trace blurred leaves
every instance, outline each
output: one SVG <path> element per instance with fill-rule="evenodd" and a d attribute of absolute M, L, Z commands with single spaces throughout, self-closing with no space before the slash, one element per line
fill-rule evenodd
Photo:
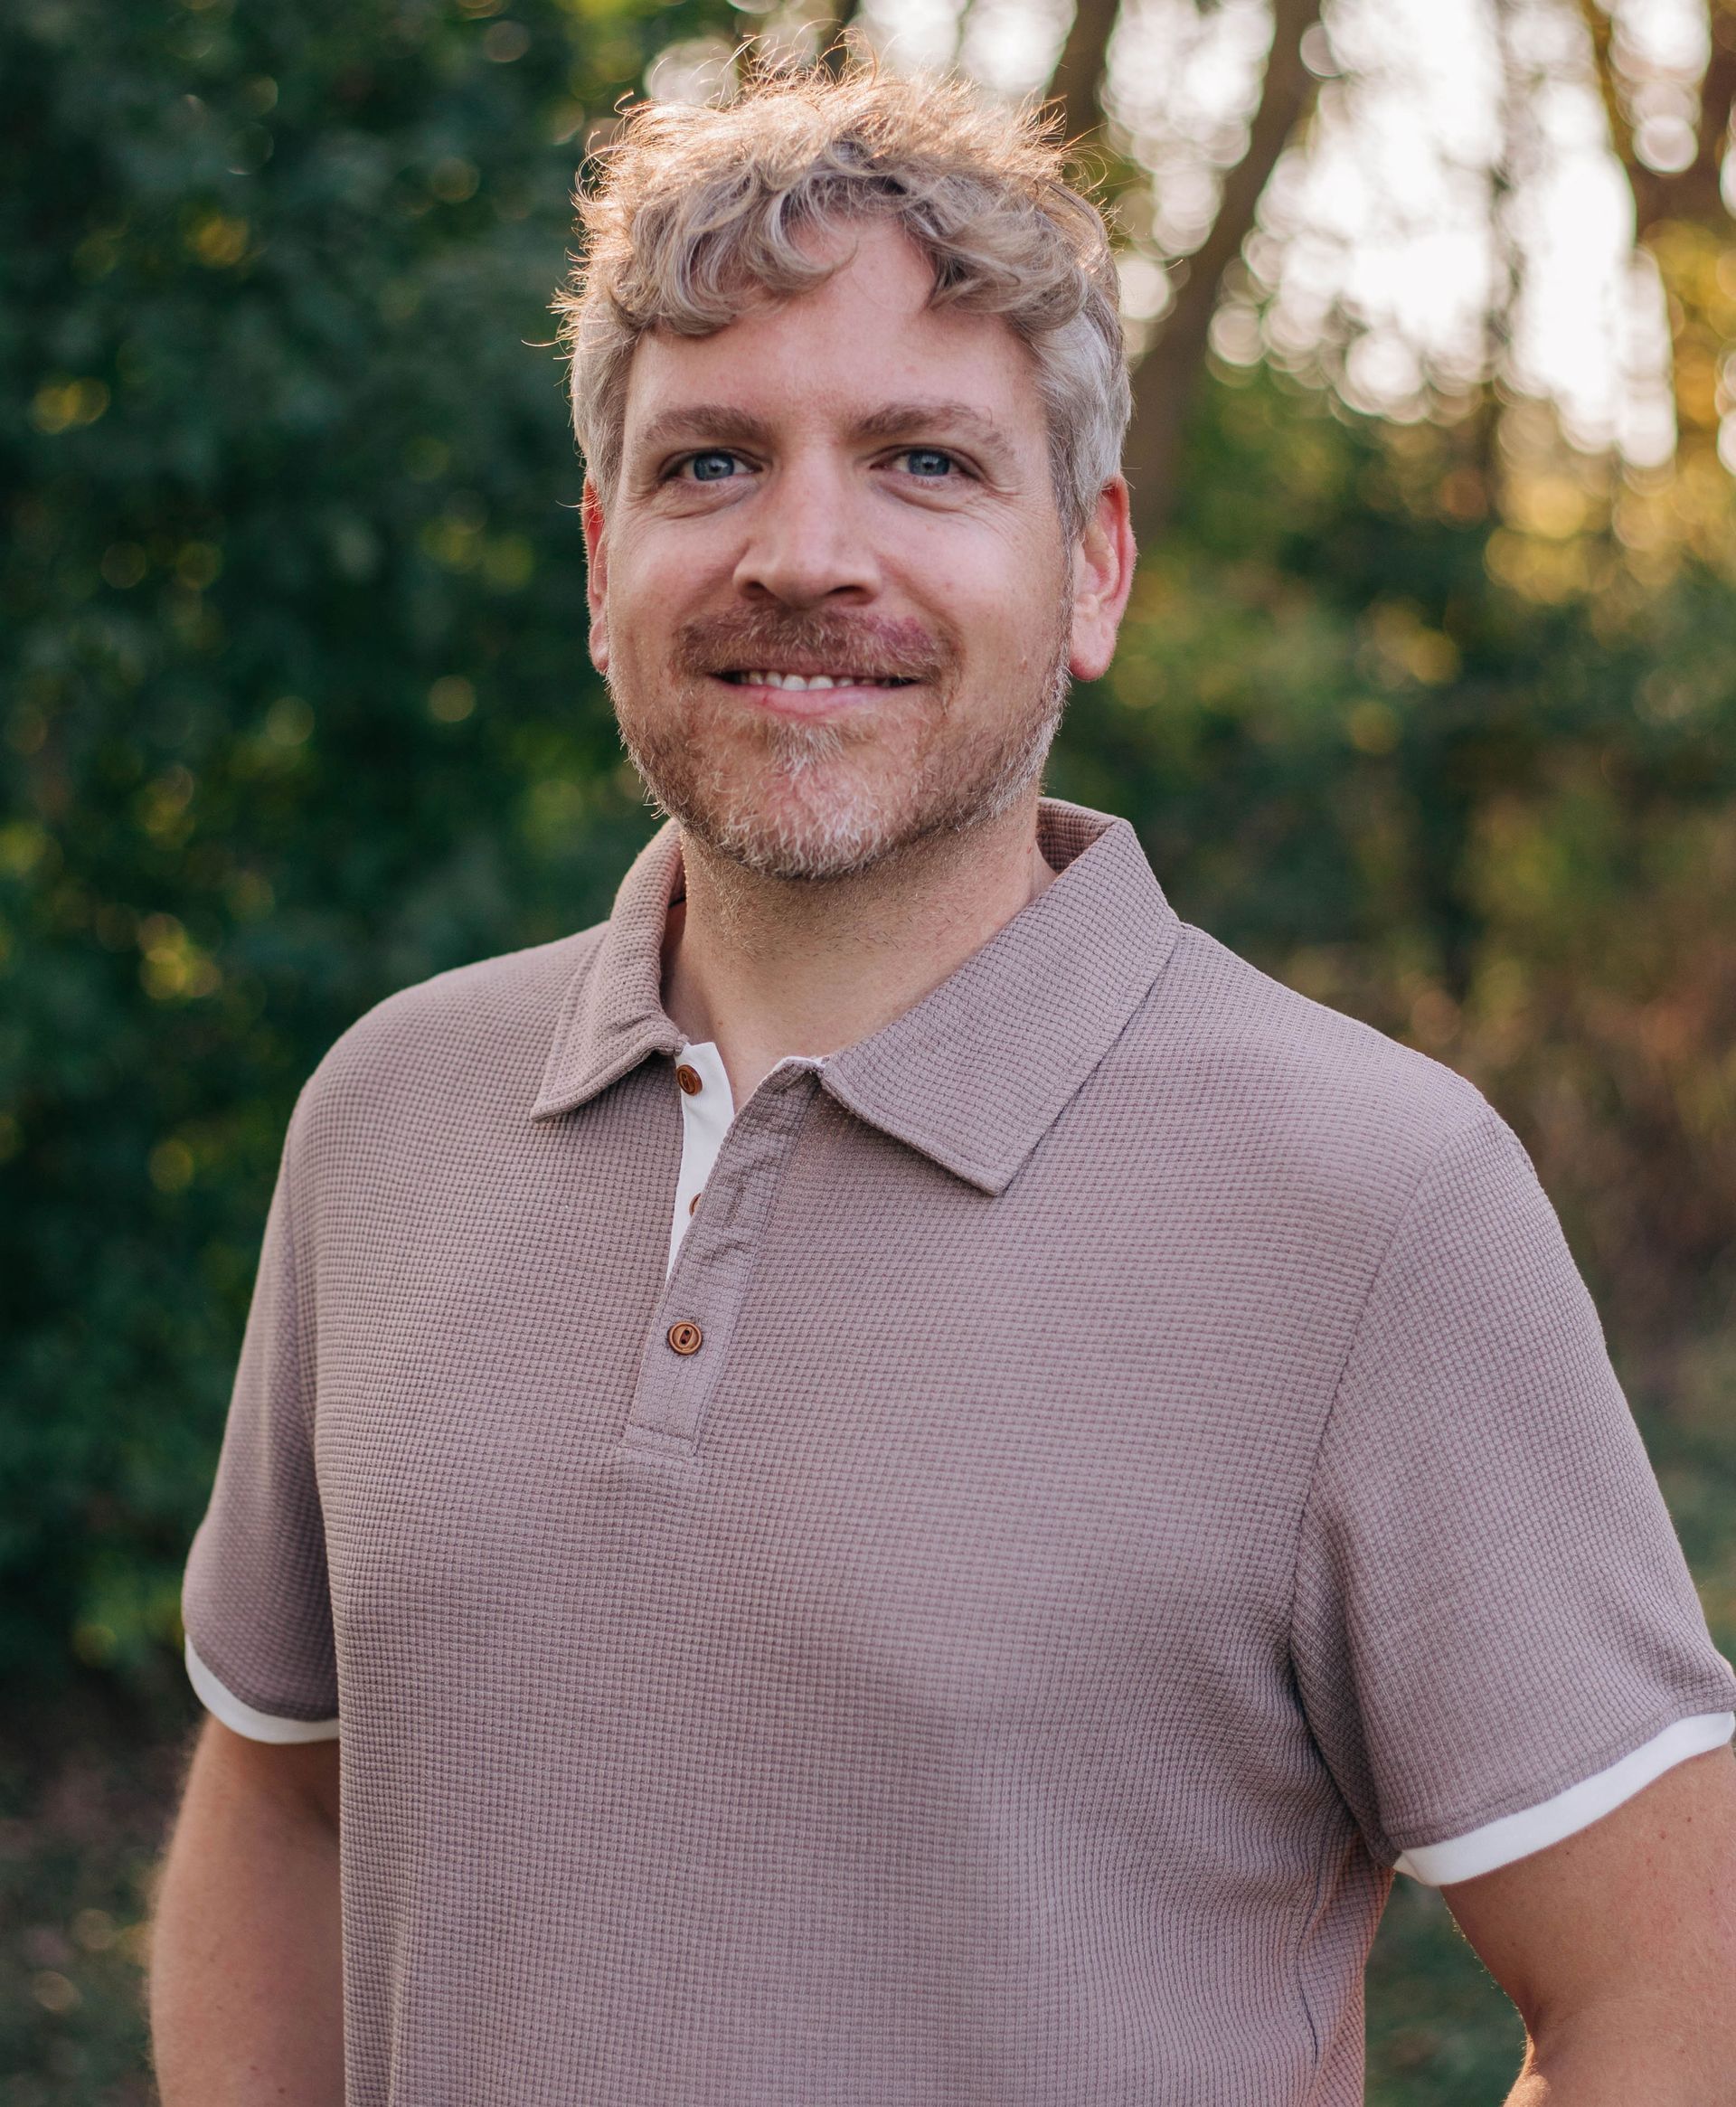
<path fill-rule="evenodd" d="M 561 933 L 604 912 L 621 863 L 648 825 L 585 656 L 579 483 L 546 305 L 565 265 L 575 167 L 590 128 L 670 35 L 715 22 L 716 7 L 391 5 L 116 8 L 61 0 L 9 12 L 0 30 L 6 285 L 0 296 L 0 365 L 24 415 L 0 439 L 10 530 L 0 577 L 5 800 L 0 810 L 0 1117 L 8 1394 L 0 1445 L 0 1640 L 12 1675 L 49 1676 L 74 1658 L 137 1676 L 171 1658 L 178 1570 L 204 1494 L 275 1157 L 293 1092 L 325 1044 L 379 995 L 464 959 Z"/>
<path fill-rule="evenodd" d="M 1121 652 L 1108 680 L 1077 697 L 1056 779 L 1079 796 L 1132 812 L 1183 911 L 1304 992 L 1350 1011 L 1473 1076 L 1523 1135 L 1615 1332 L 1648 1354 L 1731 1318 L 1736 1280 L 1736 665 L 1726 646 L 1736 595 L 1722 577 L 1678 558 L 1655 578 L 1620 537 L 1606 476 L 1526 462 L 1524 474 L 1555 477 L 1527 531 L 1496 479 L 1478 420 L 1385 426 L 1269 370 L 1222 369 L 1193 429 L 1176 531 L 1145 560 Z"/>

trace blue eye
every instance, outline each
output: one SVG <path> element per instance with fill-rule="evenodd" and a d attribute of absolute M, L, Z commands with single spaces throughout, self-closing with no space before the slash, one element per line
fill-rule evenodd
<path fill-rule="evenodd" d="M 732 475 L 737 464 L 734 455 L 720 450 L 712 450 L 693 456 L 688 463 L 695 480 L 707 481 L 726 479 Z"/>
<path fill-rule="evenodd" d="M 906 450 L 904 457 L 912 473 L 926 479 L 945 478 L 954 467 L 953 458 L 941 449 L 918 448 Z"/>

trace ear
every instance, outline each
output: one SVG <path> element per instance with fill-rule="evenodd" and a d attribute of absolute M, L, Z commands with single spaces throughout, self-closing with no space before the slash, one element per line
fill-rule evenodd
<path fill-rule="evenodd" d="M 1111 664 L 1118 631 L 1132 585 L 1137 554 L 1130 522 L 1129 493 L 1126 480 L 1118 476 L 1105 486 L 1073 553 L 1073 582 L 1070 666 L 1073 676 L 1085 681 L 1099 678 Z"/>
<path fill-rule="evenodd" d="M 587 558 L 587 599 L 590 618 L 589 646 L 591 661 L 599 674 L 607 674 L 609 658 L 607 612 L 608 561 L 605 523 L 601 500 L 595 483 L 587 476 L 582 487 L 580 511 Z"/>

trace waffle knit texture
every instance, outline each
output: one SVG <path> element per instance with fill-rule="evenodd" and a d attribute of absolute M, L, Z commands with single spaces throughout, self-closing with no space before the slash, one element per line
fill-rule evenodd
<path fill-rule="evenodd" d="M 1175 914 L 1127 822 L 1045 799 L 1039 824 L 1059 878 L 921 1003 L 842 1054 L 780 1066 L 738 1112 L 666 1279 L 683 1124 L 666 1057 L 686 1042 L 659 1005 L 659 942 L 682 869 L 673 827 L 646 846 L 600 928 L 444 974 L 383 1001 L 342 1036 L 304 1087 L 288 1131 L 212 1501 L 188 1560 L 184 1613 L 198 1656 L 241 1703 L 284 1720 L 340 1719 L 347 2100 L 371 2107 L 1350 2107 L 1362 2098 L 1362 1970 L 1398 1856 L 1547 1800 L 1684 1718 L 1736 1704 L 1561 1228 L 1519 1141 L 1476 1089 L 1444 1066 L 1283 987 Z"/>

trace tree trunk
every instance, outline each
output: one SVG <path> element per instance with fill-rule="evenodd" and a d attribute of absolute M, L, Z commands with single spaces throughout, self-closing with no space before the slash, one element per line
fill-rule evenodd
<path fill-rule="evenodd" d="M 1636 244 L 1653 258 L 1668 298 L 1679 464 L 1712 466 L 1719 418 L 1717 375 L 1729 347 L 1713 266 L 1736 236 L 1720 186 L 1736 90 L 1736 0 L 1710 0 L 1711 50 L 1702 83 L 1695 156 L 1686 168 L 1674 173 L 1653 170 L 1639 158 L 1621 87 L 1609 18 L 1596 0 L 1579 0 L 1591 46 L 1613 147 L 1627 174 L 1634 201 Z"/>
<path fill-rule="evenodd" d="M 1050 83 L 1049 95 L 1062 105 L 1065 138 L 1073 142 L 1096 128 L 1102 116 L 1101 95 L 1108 50 L 1118 15 L 1118 0 L 1077 0 L 1075 15 Z"/>
<path fill-rule="evenodd" d="M 846 33 L 852 27 L 859 13 L 859 0 L 840 0 L 819 27 L 819 55 L 822 62 L 834 76 L 841 72 L 850 50 L 850 43 Z"/>
<path fill-rule="evenodd" d="M 1204 244 L 1187 260 L 1173 307 L 1134 374 L 1134 416 L 1124 459 L 1133 495 L 1135 533 L 1146 541 L 1159 535 L 1170 514 L 1187 413 L 1206 352 L 1208 334 L 1225 272 L 1240 253 L 1277 160 L 1313 103 L 1316 80 L 1300 56 L 1303 35 L 1319 18 L 1321 0 L 1273 0 L 1274 33 L 1260 102 L 1243 158 L 1225 176 L 1220 210 Z"/>

